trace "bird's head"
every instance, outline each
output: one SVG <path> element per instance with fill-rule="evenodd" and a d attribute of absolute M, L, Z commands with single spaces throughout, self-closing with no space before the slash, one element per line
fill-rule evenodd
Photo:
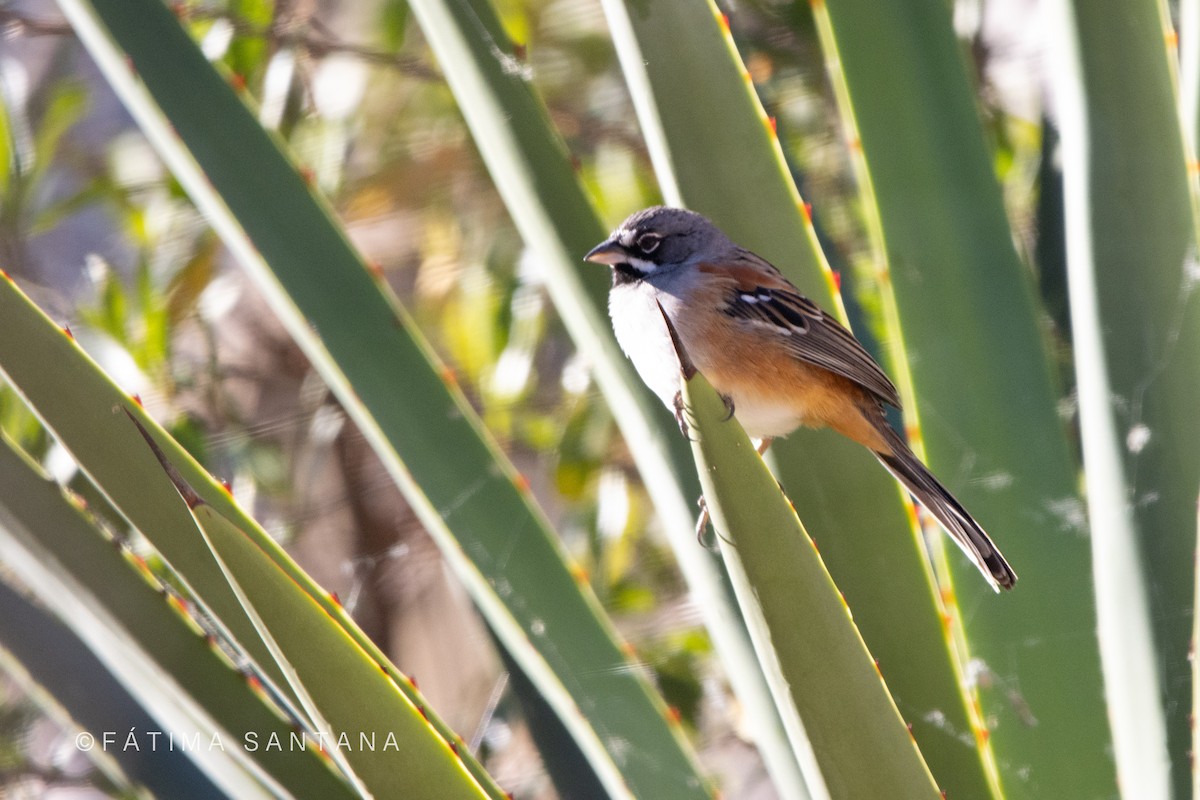
<path fill-rule="evenodd" d="M 683 209 L 655 206 L 631 215 L 603 242 L 587 253 L 585 261 L 612 266 L 615 284 L 639 281 L 722 254 L 725 248 L 732 246 L 728 239 L 715 225 L 702 215 Z"/>

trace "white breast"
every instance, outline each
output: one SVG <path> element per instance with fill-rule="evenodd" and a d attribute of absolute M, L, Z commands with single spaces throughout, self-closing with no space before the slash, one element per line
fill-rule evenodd
<path fill-rule="evenodd" d="M 609 294 L 609 310 L 617 340 L 623 351 L 630 359 L 643 382 L 653 391 L 668 408 L 673 410 L 675 396 L 682 386 L 679 363 L 657 303 L 655 289 L 643 282 L 616 285 Z"/>
<path fill-rule="evenodd" d="M 657 290 L 646 281 L 616 285 L 610 292 L 609 309 L 618 343 L 632 362 L 641 379 L 660 399 L 667 408 L 674 411 L 674 400 L 682 385 L 679 362 L 657 302 L 661 302 L 676 324 L 676 329 L 696 367 L 712 381 L 717 371 L 709 372 L 714 362 L 728 360 L 728 353 L 714 353 L 706 341 L 689 338 L 689 325 L 679 323 L 677 295 Z M 793 402 L 780 402 L 775 398 L 746 395 L 737 386 L 713 385 L 733 402 L 737 418 L 752 438 L 784 436 L 806 421 L 805 410 Z"/>

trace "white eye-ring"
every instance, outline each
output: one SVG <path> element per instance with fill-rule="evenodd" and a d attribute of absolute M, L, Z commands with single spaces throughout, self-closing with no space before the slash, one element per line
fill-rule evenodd
<path fill-rule="evenodd" d="M 635 245 L 643 254 L 648 255 L 654 252 L 660 245 L 663 237 L 655 233 L 643 233 L 636 238 Z"/>

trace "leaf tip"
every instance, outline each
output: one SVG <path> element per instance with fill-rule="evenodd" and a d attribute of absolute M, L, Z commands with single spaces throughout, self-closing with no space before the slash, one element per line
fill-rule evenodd
<path fill-rule="evenodd" d="M 121 409 L 135 426 L 154 454 L 164 471 L 175 486 L 189 508 L 194 509 L 204 504 L 203 500 L 186 481 L 170 461 L 149 432 L 127 407 L 120 405 Z"/>

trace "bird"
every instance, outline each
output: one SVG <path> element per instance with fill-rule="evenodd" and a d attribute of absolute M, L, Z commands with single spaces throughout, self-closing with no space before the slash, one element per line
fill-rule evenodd
<path fill-rule="evenodd" d="M 671 338 L 674 334 L 695 366 L 725 399 L 733 415 L 764 452 L 771 441 L 800 427 L 829 428 L 866 447 L 921 505 L 934 517 L 996 590 L 1013 588 L 1018 576 L 982 527 L 914 453 L 887 419 L 886 406 L 901 407 L 896 387 L 851 331 L 801 293 L 772 263 L 736 244 L 704 215 L 685 209 L 655 205 L 632 214 L 605 240 L 588 252 L 583 260 L 612 268 L 608 307 L 617 341 L 641 378 L 669 409 L 674 409 L 682 430 L 680 361 Z"/>

